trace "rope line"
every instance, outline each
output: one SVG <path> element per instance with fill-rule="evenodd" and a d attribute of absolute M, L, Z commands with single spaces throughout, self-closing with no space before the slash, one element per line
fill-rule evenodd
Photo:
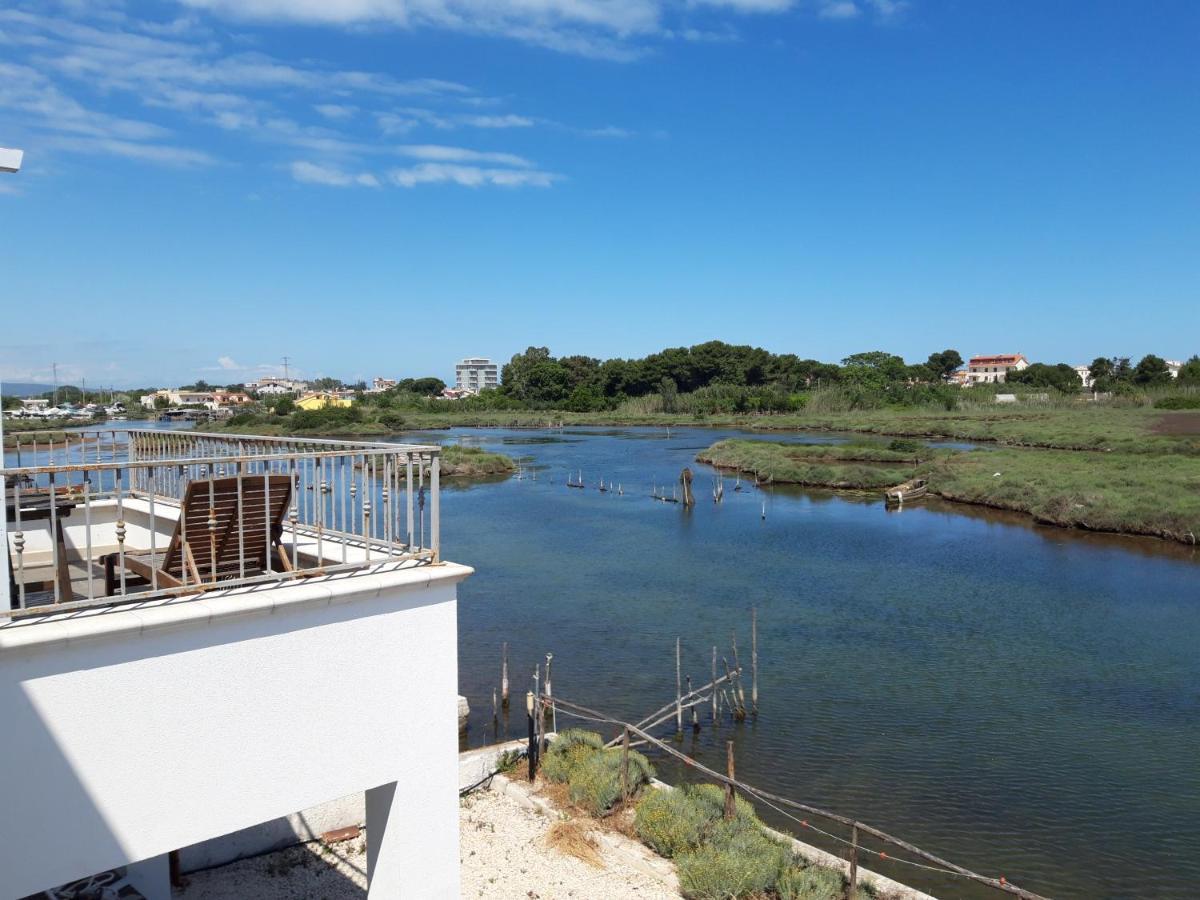
<path fill-rule="evenodd" d="M 876 837 L 938 864 L 933 866 L 890 855 L 883 851 L 873 851 L 817 827 L 780 808 L 766 792 L 710 769 L 692 758 L 648 734 L 639 727 L 559 698 L 537 697 L 538 703 L 543 707 L 553 706 L 565 714 L 581 720 L 614 725 L 627 729 L 690 767 L 755 798 L 787 818 L 840 843 L 883 860 L 896 862 L 943 875 L 957 875 L 1015 895 L 1027 900 L 1048 900 L 1041 895 L 1035 894 L 1010 883 L 1002 876 L 995 878 L 984 876 L 944 860 L 868 825 L 833 813 L 783 798 L 777 798 L 807 812 L 862 829 Z"/>

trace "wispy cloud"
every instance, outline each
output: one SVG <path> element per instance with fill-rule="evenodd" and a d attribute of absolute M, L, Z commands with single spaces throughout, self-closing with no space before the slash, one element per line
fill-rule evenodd
<path fill-rule="evenodd" d="M 837 20 L 843 20 L 857 18 L 862 12 L 853 0 L 827 0 L 820 8 L 818 14 L 821 18 Z"/>
<path fill-rule="evenodd" d="M 504 169 L 441 163 L 423 163 L 412 167 L 392 170 L 388 174 L 391 182 L 399 187 L 410 188 L 425 184 L 450 183 L 466 187 L 476 188 L 488 185 L 513 188 L 520 187 L 549 187 L 562 177 L 552 173 L 534 170 Z"/>
<path fill-rule="evenodd" d="M 401 154 L 417 159 L 444 162 L 471 162 L 490 163 L 529 169 L 533 165 L 528 159 L 511 153 L 477 151 L 465 148 L 441 145 L 401 145 L 395 149 Z"/>
<path fill-rule="evenodd" d="M 295 180 L 302 183 L 338 187 L 379 187 L 379 181 L 372 173 L 364 172 L 355 174 L 346 172 L 336 167 L 304 161 L 296 161 L 291 164 L 290 171 Z"/>

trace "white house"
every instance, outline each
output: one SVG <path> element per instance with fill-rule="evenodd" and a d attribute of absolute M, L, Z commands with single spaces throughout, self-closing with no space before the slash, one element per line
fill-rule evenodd
<path fill-rule="evenodd" d="M 276 378 L 264 378 L 244 385 L 247 391 L 261 395 L 275 396 L 289 394 L 298 394 L 308 391 L 308 382 L 290 379 Z"/>
<path fill-rule="evenodd" d="M 1029 363 L 1023 355 L 1019 354 L 1004 354 L 973 357 L 969 360 L 964 383 L 968 385 L 991 383 L 1000 383 L 1005 381 L 1007 373 L 1011 371 L 1021 371 L 1028 368 Z"/>
<path fill-rule="evenodd" d="M 1080 378 L 1082 383 L 1082 387 L 1086 390 L 1092 388 L 1094 384 L 1094 380 L 1091 375 L 1090 366 L 1086 365 L 1076 365 L 1072 367 Z"/>
<path fill-rule="evenodd" d="M 0 769 L 0 896 L 19 898 L 120 866 L 149 900 L 170 900 L 169 853 L 347 795 L 365 795 L 369 898 L 443 898 L 459 896 L 456 588 L 472 569 L 440 560 L 438 450 L 434 447 L 275 440 L 133 431 L 108 460 L 95 460 L 93 441 L 53 468 L 62 489 L 88 478 L 89 490 L 62 506 L 57 530 L 45 519 L 6 520 L 1 561 L 13 560 L 16 609 L 9 613 L 10 578 L 0 570 L 0 704 L 8 764 Z M 130 567 L 136 558 L 162 560 L 145 585 Z M 415 506 L 413 471 L 427 470 L 428 502 Z M 331 491 L 328 509 L 316 513 L 307 499 L 318 489 Z M 95 576 L 97 563 L 110 555 L 109 578 Z M 176 557 L 138 555 L 182 546 Z M 211 504 L 214 493 L 238 502 Z"/>
<path fill-rule="evenodd" d="M 1165 360 L 1169 372 L 1172 378 L 1178 378 L 1181 370 L 1184 364 L 1182 361 L 1176 360 Z"/>

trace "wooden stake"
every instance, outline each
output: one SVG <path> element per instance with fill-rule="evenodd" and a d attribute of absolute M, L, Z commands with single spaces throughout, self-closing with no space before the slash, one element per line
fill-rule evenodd
<path fill-rule="evenodd" d="M 681 642 L 679 637 L 677 637 L 675 650 L 676 664 L 676 733 L 681 735 L 683 730 L 682 709 L 681 659 Z"/>
<path fill-rule="evenodd" d="M 528 727 L 528 744 L 527 748 L 528 768 L 528 778 L 531 783 L 536 779 L 538 745 L 536 737 L 534 707 L 534 695 L 531 690 L 527 695 L 526 699 Z"/>
<path fill-rule="evenodd" d="M 508 667 L 508 643 L 504 642 L 502 646 L 501 696 L 502 706 L 505 710 L 509 708 L 509 690 Z"/>
<path fill-rule="evenodd" d="M 497 696 L 497 692 L 496 688 L 493 688 L 492 703 L 493 721 L 496 722 L 498 718 Z"/>
<path fill-rule="evenodd" d="M 725 789 L 724 820 L 730 821 L 735 818 L 736 810 L 734 790 L 732 784 L 726 782 Z M 734 743 L 730 739 L 727 743 L 727 775 L 731 782 L 735 780 Z"/>
<path fill-rule="evenodd" d="M 848 897 L 852 900 L 856 900 L 858 873 L 858 862 L 857 858 L 858 842 L 858 827 L 855 823 L 852 828 L 849 868 L 849 878 Z"/>
<path fill-rule="evenodd" d="M 757 642 L 757 612 L 756 607 L 752 607 L 751 635 L 752 641 L 752 657 L 751 661 L 752 675 L 752 693 L 751 700 L 753 713 L 757 716 L 758 710 L 758 665 Z"/>
<path fill-rule="evenodd" d="M 695 703 L 690 705 L 691 713 L 691 725 L 694 733 L 698 733 L 700 729 L 698 714 Z M 686 680 L 686 684 L 689 696 L 692 692 L 691 679 L 689 675 Z"/>
<path fill-rule="evenodd" d="M 712 648 L 712 682 L 714 686 L 712 697 L 712 717 L 714 724 L 718 717 L 718 697 L 715 685 L 717 680 L 717 649 L 715 645 Z"/>
<path fill-rule="evenodd" d="M 630 732 L 628 727 L 624 727 L 622 737 L 622 755 L 620 769 L 620 775 L 621 795 L 623 800 L 628 800 L 629 794 L 629 778 L 628 774 L 629 768 L 630 738 Z"/>

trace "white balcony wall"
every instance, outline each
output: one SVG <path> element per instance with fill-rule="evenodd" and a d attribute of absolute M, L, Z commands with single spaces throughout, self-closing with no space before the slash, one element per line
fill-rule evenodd
<path fill-rule="evenodd" d="M 0 897 L 19 897 L 112 867 L 144 860 L 353 793 L 367 791 L 373 896 L 440 898 L 458 896 L 456 585 L 472 570 L 447 563 L 231 592 L 137 607 L 118 607 L 56 620 L 0 623 L 0 719 L 5 725 L 5 754 L 0 773 Z"/>

